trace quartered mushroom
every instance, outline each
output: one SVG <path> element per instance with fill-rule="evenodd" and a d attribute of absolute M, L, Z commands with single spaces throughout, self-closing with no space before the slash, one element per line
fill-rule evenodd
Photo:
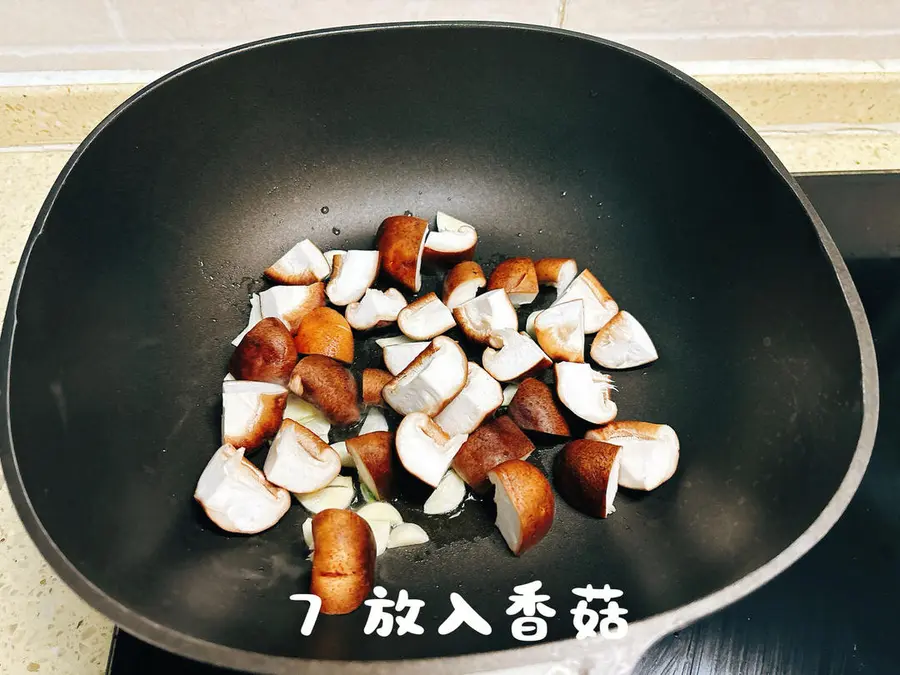
<path fill-rule="evenodd" d="M 571 436 L 570 427 L 558 407 L 551 390 L 545 383 L 533 378 L 527 378 L 520 384 L 507 409 L 507 414 L 521 430 L 532 431 L 557 436 Z"/>
<path fill-rule="evenodd" d="M 387 500 L 393 496 L 393 459 L 395 440 L 394 434 L 386 431 L 376 431 L 345 440 L 347 450 L 354 462 L 360 479 L 378 500 Z"/>
<path fill-rule="evenodd" d="M 484 492 L 489 486 L 487 474 L 495 467 L 510 459 L 527 459 L 535 448 L 534 444 L 508 416 L 500 416 L 484 424 L 471 434 L 455 456 L 452 466 L 461 479 L 476 492 Z"/>
<path fill-rule="evenodd" d="M 496 515 L 495 524 L 514 555 L 520 556 L 540 542 L 551 529 L 555 513 L 555 500 L 552 488 L 548 480 L 540 470 L 528 462 L 512 458 L 493 468 L 488 474 L 488 479 L 495 488 L 494 499 L 496 506 Z"/>
<path fill-rule="evenodd" d="M 334 258 L 340 255 L 346 254 L 346 250 L 333 249 L 328 251 L 324 252 L 323 256 L 324 256 L 329 266 L 329 277 L 334 271 Z"/>
<path fill-rule="evenodd" d="M 579 299 L 583 301 L 584 321 L 584 334 L 594 334 L 613 318 L 618 311 L 618 306 L 606 290 L 589 270 L 585 269 L 579 274 L 551 306 L 557 306 L 564 303 Z"/>
<path fill-rule="evenodd" d="M 555 361 L 568 361 L 578 363 L 584 363 L 584 343 L 585 339 L 583 301 L 578 299 L 553 306 L 539 313 L 534 322 L 534 330 L 537 341 L 548 357 Z"/>
<path fill-rule="evenodd" d="M 325 286 L 320 281 L 309 285 L 297 286 L 276 286 L 259 293 L 261 314 L 263 318 L 272 317 L 280 319 L 287 326 L 291 333 L 295 334 L 303 318 L 314 309 L 325 305 Z"/>
<path fill-rule="evenodd" d="M 360 420 L 360 407 L 358 401 L 358 391 L 356 381 L 349 369 L 333 359 L 319 354 L 314 354 L 302 358 L 295 367 L 290 378 L 292 392 L 300 391 L 302 398 L 320 410 L 331 424 L 346 426 L 354 424 Z"/>
<path fill-rule="evenodd" d="M 506 382 L 525 377 L 550 366 L 552 362 L 536 343 L 526 334 L 510 329 L 503 329 L 495 333 L 492 339 L 499 343 L 499 349 L 488 346 L 483 353 L 482 362 L 485 369 L 493 377 L 499 381 Z"/>
<path fill-rule="evenodd" d="M 331 424 L 325 414 L 311 403 L 293 393 L 289 393 L 283 415 L 283 419 L 290 419 L 305 427 L 320 437 L 324 441 L 328 443 Z"/>
<path fill-rule="evenodd" d="M 334 257 L 331 277 L 325 289 L 328 300 L 335 306 L 345 306 L 360 300 L 375 281 L 379 271 L 380 259 L 378 251 L 366 250 L 349 250 Z"/>
<path fill-rule="evenodd" d="M 362 398 L 364 405 L 369 406 L 382 407 L 387 405 L 382 396 L 382 391 L 384 386 L 393 379 L 394 375 L 387 371 L 375 368 L 365 368 L 362 372 L 361 378 L 362 386 Z M 401 367 L 398 372 L 402 371 Z"/>
<path fill-rule="evenodd" d="M 359 435 L 362 435 L 377 431 L 389 431 L 389 426 L 383 412 L 378 408 L 370 408 L 367 413 L 363 423 L 359 431 Z"/>
<path fill-rule="evenodd" d="M 558 397 L 567 408 L 580 418 L 595 424 L 605 424 L 614 419 L 617 413 L 617 406 L 611 399 L 611 393 L 615 388 L 609 376 L 593 370 L 589 364 L 580 364 L 561 362 L 555 365 L 555 371 Z"/>
<path fill-rule="evenodd" d="M 315 553 L 313 557 L 309 592 L 319 597 L 322 602 L 320 612 L 326 615 L 338 615 L 350 613 L 361 605 L 373 589 L 376 560 L 376 541 L 370 525 L 358 514 L 344 509 L 325 509 L 312 518 L 312 535 Z"/>
<path fill-rule="evenodd" d="M 390 533 L 387 544 L 387 549 L 423 544 L 429 542 L 429 537 L 423 528 L 417 524 L 404 522 L 395 526 Z"/>
<path fill-rule="evenodd" d="M 244 448 L 237 448 L 227 442 L 221 446 L 212 457 L 202 472 L 195 489 L 194 498 L 201 506 L 211 521 L 224 531 L 242 534 L 256 534 L 272 527 L 283 517 L 290 507 L 290 495 L 288 491 L 270 483 L 261 471 L 244 457 Z"/>
<path fill-rule="evenodd" d="M 280 427 L 289 391 L 280 385 L 254 381 L 234 380 L 222 382 L 222 443 L 246 449 L 247 453 L 258 448 L 267 440 L 275 435 Z"/>
<path fill-rule="evenodd" d="M 535 262 L 535 266 L 536 274 L 539 285 L 544 285 L 556 288 L 557 292 L 557 298 L 559 298 L 577 276 L 578 270 L 576 260 L 569 258 L 544 258 Z"/>
<path fill-rule="evenodd" d="M 248 332 L 263 318 L 261 311 L 260 299 L 259 294 L 253 293 L 250 297 L 250 311 L 247 325 L 232 341 L 232 346 L 237 346 L 246 334 Z"/>
<path fill-rule="evenodd" d="M 595 336 L 590 349 L 590 357 L 601 366 L 610 369 L 620 369 L 633 368 L 658 360 L 658 353 L 649 335 L 642 325 L 629 312 L 622 310 L 617 313 Z"/>
<path fill-rule="evenodd" d="M 502 261 L 495 269 L 491 275 L 487 285 L 488 291 L 502 289 L 506 291 L 510 301 L 516 307 L 532 303 L 538 294 L 538 283 L 534 263 L 530 258 L 518 257 Z"/>
<path fill-rule="evenodd" d="M 332 481 L 319 490 L 307 493 L 294 493 L 297 499 L 306 510 L 314 514 L 328 508 L 345 509 L 349 507 L 355 496 L 355 491 L 352 476 L 337 475 Z"/>
<path fill-rule="evenodd" d="M 290 379 L 291 372 L 297 362 L 297 350 L 290 332 L 279 319 L 269 318 L 260 321 L 246 334 L 234 351 L 229 363 L 229 371 L 236 380 L 248 380 L 271 383 L 286 386 Z"/>
<path fill-rule="evenodd" d="M 466 496 L 466 487 L 464 481 L 451 468 L 443 476 L 435 489 L 425 502 L 423 510 L 426 515 L 436 515 L 449 513 L 457 509 Z"/>
<path fill-rule="evenodd" d="M 670 426 L 638 421 L 613 421 L 603 427 L 589 431 L 584 437 L 589 440 L 601 441 L 620 446 L 620 468 L 618 476 L 618 486 L 631 489 L 649 491 L 660 486 L 674 475 L 679 461 L 680 445 L 677 434 Z"/>
<path fill-rule="evenodd" d="M 397 320 L 398 326 L 404 335 L 414 340 L 430 340 L 454 327 L 456 323 L 451 312 L 435 293 L 431 292 L 417 299 L 400 311 Z"/>
<path fill-rule="evenodd" d="M 429 231 L 425 239 L 424 258 L 428 263 L 449 266 L 465 260 L 471 260 L 474 256 L 478 238 L 474 227 L 445 213 L 438 211 L 436 215 L 436 231 Z"/>
<path fill-rule="evenodd" d="M 468 339 L 478 343 L 489 344 L 493 334 L 504 329 L 518 330 L 518 315 L 505 290 L 497 289 L 485 293 L 456 307 L 452 310 L 454 318 Z"/>
<path fill-rule="evenodd" d="M 421 265 L 428 227 L 427 221 L 411 216 L 389 216 L 380 225 L 376 234 L 376 246 L 381 255 L 381 267 L 383 272 L 407 289 L 417 294 L 421 287 Z"/>
<path fill-rule="evenodd" d="M 445 305 L 451 310 L 476 297 L 478 291 L 486 286 L 486 279 L 482 269 L 479 264 L 473 261 L 465 261 L 457 264 L 448 272 L 443 282 L 442 299 Z"/>
<path fill-rule="evenodd" d="M 331 271 L 330 265 L 318 247 L 308 239 L 304 239 L 293 247 L 264 272 L 265 276 L 277 283 L 289 285 L 303 285 L 312 284 L 328 277 Z"/>
<path fill-rule="evenodd" d="M 345 311 L 345 316 L 351 327 L 357 330 L 370 330 L 384 327 L 397 321 L 398 316 L 407 305 L 406 299 L 397 289 L 391 288 L 384 292 L 370 288 L 365 291 L 362 300 L 348 304 Z"/>
<path fill-rule="evenodd" d="M 306 493 L 320 490 L 330 483 L 340 472 L 341 462 L 337 453 L 318 436 L 308 429 L 290 419 L 284 419 L 270 447 L 263 468 L 266 477 L 269 481 L 294 493 Z"/>
<path fill-rule="evenodd" d="M 577 439 L 566 444 L 557 456 L 554 477 L 560 496 L 574 508 L 592 517 L 605 518 L 615 511 L 614 502 L 618 487 L 621 447 L 600 441 Z"/>
<path fill-rule="evenodd" d="M 468 437 L 463 434 L 451 437 L 426 414 L 419 412 L 415 412 L 405 416 L 399 425 L 396 435 L 396 444 L 397 454 L 404 468 L 411 474 L 432 487 L 437 487 L 460 448 Z"/>
<path fill-rule="evenodd" d="M 383 348 L 382 355 L 384 363 L 387 369 L 391 373 L 392 378 L 400 373 L 406 368 L 423 352 L 431 345 L 431 341 L 411 341 L 407 340 L 406 342 L 390 344 Z"/>
<path fill-rule="evenodd" d="M 319 307 L 307 314 L 301 322 L 294 339 L 297 350 L 300 354 L 318 354 L 330 357 L 349 364 L 353 362 L 354 354 L 354 345 L 352 329 L 344 317 L 334 309 L 327 307 Z"/>
<path fill-rule="evenodd" d="M 486 371 L 476 363 L 468 361 L 468 374 L 466 384 L 460 392 L 433 420 L 449 435 L 468 434 L 472 432 L 503 403 L 503 395 L 501 385 Z"/>
<path fill-rule="evenodd" d="M 438 336 L 411 363 L 383 388 L 382 395 L 389 406 L 402 415 L 418 412 L 435 417 L 463 388 L 467 380 L 468 369 L 466 356 L 457 342 L 444 336 Z"/>

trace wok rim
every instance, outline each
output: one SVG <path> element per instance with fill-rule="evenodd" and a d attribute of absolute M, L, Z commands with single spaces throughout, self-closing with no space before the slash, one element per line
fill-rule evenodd
<path fill-rule="evenodd" d="M 298 667 L 317 675 L 339 671 L 347 675 L 406 675 L 427 670 L 435 675 L 493 670 L 545 663 L 569 664 L 575 673 L 583 667 L 615 667 L 608 672 L 626 675 L 655 641 L 743 598 L 787 569 L 820 541 L 842 515 L 861 482 L 872 453 L 876 435 L 880 400 L 876 353 L 868 319 L 849 270 L 830 234 L 800 185 L 758 133 L 734 109 L 699 81 L 660 59 L 611 40 L 566 29 L 522 23 L 493 21 L 410 21 L 334 27 L 286 34 L 245 43 L 200 58 L 168 73 L 141 88 L 108 114 L 77 147 L 56 179 L 42 205 L 23 250 L 11 288 L 0 343 L 2 430 L 0 437 L 0 461 L 15 508 L 31 540 L 59 578 L 86 603 L 123 630 L 152 645 L 184 657 L 232 669 L 275 674 L 297 672 Z M 539 33 L 593 42 L 645 61 L 701 95 L 722 112 L 752 142 L 803 206 L 835 273 L 854 324 L 860 354 L 862 415 L 859 438 L 847 471 L 832 498 L 809 527 L 777 556 L 728 586 L 667 612 L 629 624 L 626 637 L 608 644 L 603 638 L 566 640 L 469 655 L 395 661 L 331 661 L 279 656 L 235 648 L 189 636 L 150 620 L 109 596 L 76 568 L 50 537 L 34 510 L 19 473 L 12 437 L 9 388 L 19 295 L 34 245 L 40 236 L 63 185 L 90 145 L 116 118 L 160 86 L 207 64 L 268 45 L 343 34 L 430 28 L 493 29 Z"/>

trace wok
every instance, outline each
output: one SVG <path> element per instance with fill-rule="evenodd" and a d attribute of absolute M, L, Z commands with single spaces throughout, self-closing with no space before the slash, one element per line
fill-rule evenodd
<path fill-rule="evenodd" d="M 50 564 L 84 599 L 130 633 L 187 657 L 248 671 L 345 673 L 468 672 L 555 661 L 600 672 L 626 672 L 652 641 L 745 595 L 779 573 L 821 538 L 842 512 L 862 477 L 874 442 L 878 397 L 873 342 L 854 285 L 827 231 L 784 166 L 738 115 L 703 86 L 659 61 L 614 43 L 557 30 L 501 24 L 417 24 L 335 29 L 262 41 L 204 59 L 152 83 L 111 114 L 74 153 L 40 211 L 17 274 L 3 330 L 3 467 L 24 525 Z M 380 219 L 407 210 L 429 219 L 440 209 L 479 227 L 479 260 L 495 263 L 504 256 L 576 256 L 649 330 L 662 354 L 650 367 L 615 374 L 620 419 L 637 418 L 673 425 L 681 437 L 682 461 L 674 478 L 649 495 L 619 494 L 616 514 L 604 521 L 584 517 L 557 498 L 557 517 L 547 539 L 519 559 L 510 554 L 492 524 L 491 504 L 468 503 L 460 518 L 427 518 L 407 499 L 399 508 L 433 536 L 429 545 L 391 551 L 378 559 L 377 579 L 394 599 L 401 588 L 426 603 L 419 617 L 424 635 L 364 636 L 365 608 L 344 617 L 320 617 L 311 637 L 299 633 L 306 611 L 287 597 L 307 589 L 309 566 L 299 527 L 307 515 L 296 505 L 275 528 L 255 537 L 226 536 L 207 521 L 191 499 L 196 480 L 219 442 L 220 386 L 235 334 L 246 324 L 248 291 L 262 288 L 261 271 L 304 236 L 327 248 L 368 248 Z M 630 631 L 621 640 L 574 639 L 572 588 L 589 584 L 620 589 Z M 506 609 L 514 586 L 540 579 L 556 613 L 542 642 L 525 644 L 512 637 Z M 442 637 L 436 627 L 451 613 L 450 592 L 458 592 L 494 629 L 487 637 L 466 628 Z M 545 446 L 531 460 L 548 469 L 557 446 Z"/>

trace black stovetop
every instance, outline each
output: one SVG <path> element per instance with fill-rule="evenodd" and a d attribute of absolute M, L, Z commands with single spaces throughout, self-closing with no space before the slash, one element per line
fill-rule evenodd
<path fill-rule="evenodd" d="M 897 655 L 900 595 L 900 416 L 894 413 L 900 405 L 900 174 L 807 175 L 798 177 L 846 259 L 865 305 L 875 339 L 881 383 L 881 415 L 874 453 L 864 480 L 843 517 L 817 546 L 787 571 L 745 599 L 654 645 L 633 675 L 799 675 L 892 674 L 900 671 Z M 107 675 L 147 675 L 173 671 L 190 675 L 225 675 L 232 672 L 192 663 L 147 645 L 122 631 L 115 632 Z"/>

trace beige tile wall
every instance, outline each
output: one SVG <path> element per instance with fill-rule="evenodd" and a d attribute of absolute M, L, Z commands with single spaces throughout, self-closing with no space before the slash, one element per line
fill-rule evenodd
<path fill-rule="evenodd" d="M 80 69 L 167 70 L 208 53 L 238 43 L 273 35 L 337 25 L 408 20 L 481 19 L 550 25 L 600 35 L 629 44 L 670 61 L 754 59 L 900 59 L 900 0 L 871 0 L 863 5 L 849 0 L 549 0 L 30 0 L 0 0 L 0 72 Z"/>

